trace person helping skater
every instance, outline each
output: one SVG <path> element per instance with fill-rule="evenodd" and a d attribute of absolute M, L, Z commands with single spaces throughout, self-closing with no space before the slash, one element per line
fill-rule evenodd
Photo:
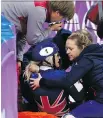
<path fill-rule="evenodd" d="M 63 88 L 69 91 L 75 82 L 81 79 L 82 77 L 82 81 L 83 83 L 86 96 L 85 100 L 88 100 L 83 104 L 82 104 L 75 109 L 70 112 L 70 114 L 65 115 L 69 118 L 69 116 L 71 113 L 74 117 L 78 118 L 91 117 L 103 117 L 103 111 L 102 113 L 103 105 L 103 52 L 103 45 L 95 44 L 93 44 L 88 35 L 84 34 L 82 30 L 79 31 L 76 31 L 69 36 L 66 42 L 66 51 L 70 60 L 73 61 L 73 64 L 70 72 L 67 73 L 66 77 L 58 79 L 51 79 L 40 77 L 39 78 L 34 80 L 33 83 L 32 82 L 34 88 L 46 86 L 51 87 Z"/>
<path fill-rule="evenodd" d="M 17 35 L 17 56 L 18 66 L 21 67 L 21 63 L 23 59 L 23 52 L 27 41 L 29 45 L 33 46 L 37 44 L 46 38 L 50 35 L 52 31 L 57 31 L 61 29 L 62 27 L 62 23 L 60 22 L 58 25 L 57 23 L 53 25 L 48 26 L 48 28 L 44 29 L 43 26 L 44 22 L 48 22 L 48 23 L 62 21 L 62 19 L 66 18 L 69 20 L 73 18 L 74 12 L 74 5 L 73 1 L 37 1 L 33 1 L 29 2 L 23 1 L 22 2 L 17 0 L 11 0 L 13 1 L 9 2 L 2 1 L 1 6 L 2 6 L 1 10 L 3 15 L 14 24 L 15 24 Z"/>

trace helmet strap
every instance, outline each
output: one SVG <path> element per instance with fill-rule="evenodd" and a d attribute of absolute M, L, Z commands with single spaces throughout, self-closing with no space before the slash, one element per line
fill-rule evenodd
<path fill-rule="evenodd" d="M 45 60 L 43 61 L 45 62 L 49 65 L 51 66 L 49 67 L 52 67 L 51 63 Z"/>
<path fill-rule="evenodd" d="M 53 68 L 56 69 L 61 69 L 61 58 L 59 61 L 60 67 L 56 67 L 56 65 L 55 61 L 56 63 L 55 59 L 55 55 L 53 55 Z"/>
<path fill-rule="evenodd" d="M 53 58 L 53 68 L 55 69 L 56 68 L 55 63 L 55 56 L 54 54 L 52 60 Z"/>
<path fill-rule="evenodd" d="M 47 60 L 43 60 L 45 61 L 39 63 L 39 67 L 40 66 L 44 63 L 43 62 L 47 63 L 49 67 L 53 67 L 55 69 L 60 69 L 60 67 L 58 68 L 56 67 L 55 60 L 55 55 L 53 55 L 52 62 L 53 60 L 53 65 L 49 62 Z M 60 60 L 60 64 L 61 66 L 61 62 Z"/>
<path fill-rule="evenodd" d="M 52 62 L 53 60 L 53 65 L 49 62 L 46 60 L 43 61 L 45 62 L 49 65 L 51 66 L 49 67 L 53 67 L 55 69 L 56 68 L 55 63 L 55 55 L 53 55 Z"/>

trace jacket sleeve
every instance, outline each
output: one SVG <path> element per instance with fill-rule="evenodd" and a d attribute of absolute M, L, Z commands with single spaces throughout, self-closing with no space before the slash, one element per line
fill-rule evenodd
<path fill-rule="evenodd" d="M 34 47 L 33 45 L 23 56 L 22 69 L 23 70 L 25 70 L 25 67 L 30 63 L 28 62 L 32 61 L 32 56 L 31 52 L 32 54 L 32 50 Z"/>
<path fill-rule="evenodd" d="M 25 35 L 24 35 L 20 32 L 18 32 L 17 35 L 17 40 L 16 44 L 17 48 L 17 60 L 22 61 L 23 61 L 23 52 L 26 45 L 26 39 Z"/>
<path fill-rule="evenodd" d="M 79 64 L 75 64 L 72 68 L 71 71 L 66 74 L 66 77 L 65 77 L 58 79 L 53 80 L 55 79 L 49 79 L 45 78 L 44 80 L 44 78 L 40 80 L 40 86 L 55 87 L 61 88 L 68 89 L 75 83 L 83 77 L 93 66 L 93 65 L 92 61 L 86 58 L 82 58 L 78 63 Z"/>
<path fill-rule="evenodd" d="M 43 25 L 46 19 L 46 12 L 44 8 L 40 7 L 36 7 L 34 10 L 34 12 L 30 10 L 28 14 L 27 27 L 27 36 L 26 34 L 27 41 L 29 45 L 34 45 L 39 42 L 40 42 L 48 37 L 51 32 L 51 30 L 49 29 L 45 29 L 44 30 Z"/>

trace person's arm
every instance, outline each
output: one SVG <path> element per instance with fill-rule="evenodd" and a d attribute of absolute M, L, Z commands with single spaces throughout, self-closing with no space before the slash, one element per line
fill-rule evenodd
<path fill-rule="evenodd" d="M 25 35 L 24 35 L 20 32 L 18 32 L 17 35 L 17 40 L 16 38 L 17 42 L 16 41 L 17 45 L 16 43 L 17 47 L 17 60 L 22 62 L 23 60 L 23 52 L 26 45 L 26 39 Z"/>
<path fill-rule="evenodd" d="M 46 79 L 42 78 L 41 78 L 39 83 L 41 87 L 42 86 L 52 87 L 63 88 L 68 89 L 69 88 L 75 83 L 83 77 L 93 66 L 92 60 L 91 62 L 90 60 L 86 58 L 82 58 L 78 63 L 79 64 L 75 64 L 72 68 L 70 72 L 68 72 L 66 77 L 58 79 L 52 79 L 44 78 Z"/>
<path fill-rule="evenodd" d="M 48 79 L 53 80 L 58 79 L 58 80 L 62 78 L 66 77 L 66 73 L 65 70 L 56 70 L 52 69 L 48 70 L 43 70 L 39 69 L 40 74 L 39 72 L 38 74 L 38 78 L 35 79 L 31 77 L 30 80 L 31 80 L 30 84 L 32 89 L 34 90 L 39 87 L 40 87 L 39 83 L 40 79 L 46 78 L 48 81 Z M 45 86 L 45 87 L 49 87 L 47 86 L 49 85 Z M 54 88 L 54 87 L 53 86 L 53 88 Z"/>
<path fill-rule="evenodd" d="M 39 42 L 40 42 L 46 38 L 48 37 L 51 32 L 51 29 L 50 28 L 46 29 L 43 29 L 43 25 L 46 19 L 46 12 L 44 8 L 40 7 L 35 7 L 37 8 L 31 9 L 29 10 L 28 13 L 27 28 L 27 35 L 26 36 L 28 44 L 33 45 L 34 45 Z M 34 13 L 33 11 L 34 9 Z"/>
<path fill-rule="evenodd" d="M 44 29 L 43 26 L 46 19 L 46 12 L 44 8 L 40 7 L 36 7 L 34 10 L 34 11 L 33 13 L 33 9 L 30 9 L 28 14 L 27 27 L 27 36 L 26 34 L 27 41 L 29 45 L 35 45 L 35 44 L 44 40 L 48 38 L 48 37 L 51 33 L 53 31 L 57 31 L 61 29 L 62 27 L 62 23 L 53 25 L 48 27 L 47 29 Z"/>
<path fill-rule="evenodd" d="M 26 66 L 28 65 L 31 60 L 32 62 L 32 56 L 31 55 L 33 47 L 31 47 L 25 54 L 24 52 L 22 65 L 22 70 L 25 70 Z"/>

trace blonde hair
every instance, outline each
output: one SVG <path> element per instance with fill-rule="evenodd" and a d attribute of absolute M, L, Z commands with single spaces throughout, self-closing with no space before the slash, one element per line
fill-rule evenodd
<path fill-rule="evenodd" d="M 28 65 L 27 65 L 23 74 L 23 76 L 24 76 L 26 81 L 30 81 L 29 80 L 32 72 L 30 70 L 29 72 L 29 68 L 34 65 L 35 65 L 35 70 L 36 74 L 38 71 L 38 66 L 39 68 L 38 64 L 40 64 L 40 62 L 32 61 L 30 61 Z M 53 58 L 52 60 L 53 56 L 48 56 L 45 60 L 49 62 L 51 65 L 52 67 L 53 65 Z M 49 64 L 44 61 L 42 62 L 42 66 L 51 66 Z"/>
<path fill-rule="evenodd" d="M 74 4 L 72 0 L 70 1 L 51 1 L 50 0 L 49 5 L 51 9 L 51 10 L 55 11 L 59 11 L 61 15 L 69 20 L 73 18 L 74 14 Z"/>
<path fill-rule="evenodd" d="M 40 62 L 30 61 L 28 65 L 27 65 L 23 74 L 23 76 L 26 78 L 24 79 L 28 81 L 30 78 L 30 76 L 32 72 L 29 71 L 30 66 L 35 65 L 37 66 L 35 67 L 37 67 Z M 39 68 L 35 68 L 36 73 L 38 70 L 38 69 Z M 36 69 L 37 69 L 37 70 L 36 71 Z"/>
<path fill-rule="evenodd" d="M 93 38 L 89 31 L 85 30 L 87 29 L 83 29 L 81 30 L 77 30 L 79 31 L 88 37 L 88 38 L 93 44 Z"/>
<path fill-rule="evenodd" d="M 86 47 L 93 43 L 93 40 L 91 35 L 87 30 L 83 29 L 82 30 L 78 30 L 72 33 L 68 38 L 69 39 L 76 40 L 76 42 L 77 46 L 81 49 L 84 47 L 82 46 Z"/>

